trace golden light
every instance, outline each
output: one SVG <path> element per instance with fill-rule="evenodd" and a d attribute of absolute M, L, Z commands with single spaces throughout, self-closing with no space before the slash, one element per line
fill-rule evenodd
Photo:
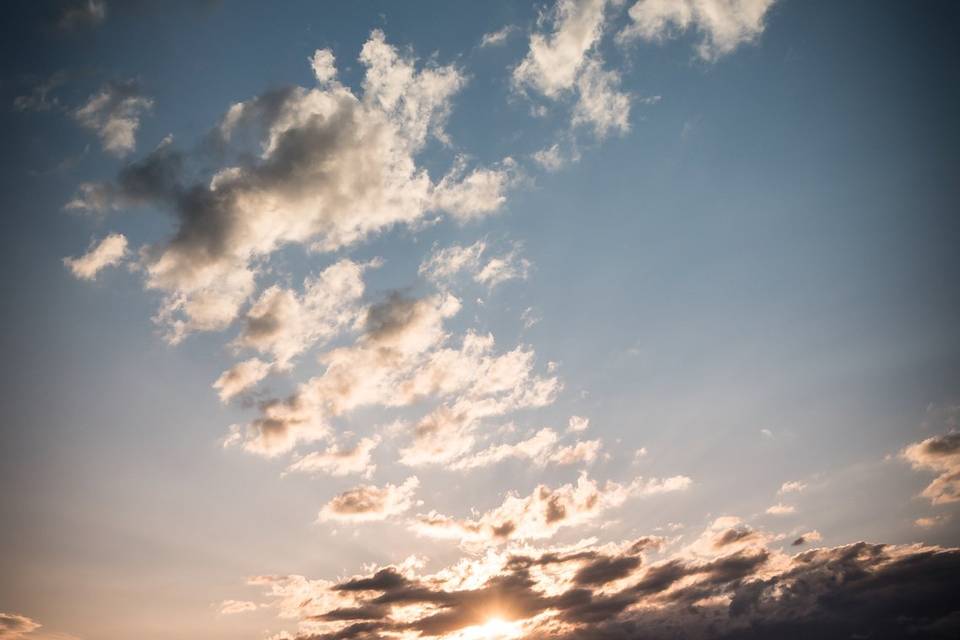
<path fill-rule="evenodd" d="M 517 622 L 509 622 L 497 616 L 491 616 L 481 625 L 475 626 L 469 629 L 468 637 L 478 640 L 499 640 L 517 638 L 521 633 L 520 624 Z"/>

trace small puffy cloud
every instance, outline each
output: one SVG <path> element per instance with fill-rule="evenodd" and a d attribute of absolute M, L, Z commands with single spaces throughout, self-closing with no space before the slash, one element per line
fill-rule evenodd
<path fill-rule="evenodd" d="M 268 375 L 271 369 L 271 365 L 257 358 L 251 358 L 235 365 L 223 373 L 212 385 L 218 392 L 221 402 L 229 402 L 232 398 L 261 381 Z"/>
<path fill-rule="evenodd" d="M 593 462 L 597 457 L 602 444 L 600 439 L 585 441 L 579 441 L 573 444 L 561 447 L 554 451 L 550 456 L 549 460 L 555 464 L 568 465 L 583 463 L 588 464 Z"/>
<path fill-rule="evenodd" d="M 383 520 L 406 512 L 414 503 L 414 495 L 419 485 L 417 476 L 412 476 L 399 485 L 387 484 L 382 487 L 371 485 L 361 485 L 336 496 L 321 509 L 319 516 L 320 521 L 362 522 Z"/>
<path fill-rule="evenodd" d="M 331 82 L 335 79 L 337 72 L 335 64 L 335 58 L 332 52 L 328 49 L 317 49 L 309 60 L 310 65 L 316 79 L 321 84 L 325 84 Z"/>
<path fill-rule="evenodd" d="M 583 432 L 589 428 L 589 418 L 574 415 L 569 418 L 567 432 Z"/>
<path fill-rule="evenodd" d="M 232 600 L 225 600 L 219 605 L 218 612 L 222 615 L 230 615 L 254 611 L 258 608 L 256 603 L 248 601 Z"/>
<path fill-rule="evenodd" d="M 449 464 L 448 468 L 455 470 L 466 470 L 493 465 L 509 458 L 526 459 L 535 464 L 542 464 L 549 459 L 549 453 L 557 443 L 558 439 L 556 432 L 545 427 L 529 438 L 513 444 L 506 444 L 496 445 L 464 457 Z"/>
<path fill-rule="evenodd" d="M 597 138 L 601 139 L 612 133 L 626 133 L 629 129 L 630 96 L 620 90 L 621 75 L 616 71 L 605 69 L 603 60 L 597 48 L 603 34 L 606 8 L 611 3 L 606 0 L 559 0 L 544 21 L 550 24 L 552 31 L 531 33 L 528 54 L 513 71 L 513 83 L 520 91 L 533 90 L 551 100 L 558 100 L 577 93 L 571 124 L 590 126 Z M 559 168 L 561 158 L 550 148 L 533 157 L 537 162 L 549 170 Z"/>
<path fill-rule="evenodd" d="M 528 496 L 508 495 L 501 505 L 474 518 L 458 519 L 434 512 L 418 515 L 410 526 L 415 532 L 431 537 L 454 539 L 467 546 L 502 543 L 508 540 L 525 540 L 551 538 L 560 528 L 583 525 L 595 520 L 607 511 L 620 506 L 631 496 L 649 495 L 686 489 L 691 483 L 690 479 L 683 476 L 661 479 L 648 479 L 638 478 L 626 485 L 609 481 L 602 486 L 582 472 L 576 484 L 565 484 L 554 489 L 540 484 Z"/>
<path fill-rule="evenodd" d="M 799 481 L 788 481 L 783 483 L 778 491 L 779 494 L 796 493 L 803 492 L 807 487 L 806 483 Z"/>
<path fill-rule="evenodd" d="M 507 25 L 496 31 L 487 33 L 482 36 L 480 47 L 482 48 L 503 45 L 507 39 L 517 28 L 512 25 Z"/>
<path fill-rule="evenodd" d="M 127 255 L 128 242 L 126 237 L 119 233 L 112 233 L 93 245 L 83 256 L 63 258 L 63 262 L 77 279 L 94 280 L 99 272 L 103 269 L 121 263 Z"/>
<path fill-rule="evenodd" d="M 90 97 L 87 103 L 74 111 L 73 116 L 82 126 L 95 132 L 100 139 L 104 150 L 114 155 L 122 157 L 133 151 L 136 145 L 136 135 L 142 115 L 153 107 L 153 100 L 142 95 L 136 82 L 129 81 L 120 83 L 108 83 Z"/>
<path fill-rule="evenodd" d="M 343 448 L 335 444 L 323 451 L 312 452 L 300 458 L 290 465 L 287 470 L 291 472 L 310 473 L 324 473 L 334 476 L 343 476 L 353 474 L 362 474 L 369 478 L 376 469 L 376 465 L 372 463 L 372 452 L 378 445 L 381 439 L 377 436 L 361 438 L 353 447 Z"/>
<path fill-rule="evenodd" d="M 914 521 L 914 525 L 923 529 L 928 529 L 936 527 L 948 521 L 950 516 L 942 515 L 931 516 L 918 518 Z"/>
<path fill-rule="evenodd" d="M 939 474 L 924 490 L 921 495 L 930 500 L 932 504 L 944 504 L 960 501 L 960 431 L 952 431 L 944 435 L 931 437 L 910 445 L 903 449 L 900 455 L 912 465 L 914 469 L 928 471 Z"/>
<path fill-rule="evenodd" d="M 141 254 L 146 288 L 164 294 L 156 319 L 173 343 L 196 331 L 219 331 L 228 327 L 254 292 L 257 277 L 267 269 L 271 257 L 284 246 L 298 245 L 320 252 L 336 251 L 394 226 L 421 224 L 431 212 L 444 211 L 460 222 L 493 213 L 503 204 L 513 165 L 506 161 L 495 167 L 470 168 L 462 158 L 437 182 L 417 162 L 417 157 L 431 136 L 446 142 L 444 127 L 455 97 L 467 80 L 456 66 L 421 65 L 389 44 L 380 30 L 374 30 L 358 56 L 366 72 L 358 95 L 334 79 L 311 88 L 289 87 L 273 90 L 229 107 L 210 137 L 222 145 L 224 163 L 207 171 L 189 173 L 191 157 L 167 144 L 122 171 L 113 183 L 89 189 L 72 200 L 71 207 L 104 209 L 124 205 L 149 206 L 173 211 L 177 224 L 171 239 L 149 245 Z M 101 122 L 100 100 L 87 110 L 90 122 Z M 250 141 L 260 143 L 251 154 Z M 321 53 L 323 65 L 331 60 Z"/>
<path fill-rule="evenodd" d="M 0 640 L 15 640 L 23 637 L 33 631 L 43 626 L 28 617 L 17 614 L 9 613 L 0 613 Z"/>
<path fill-rule="evenodd" d="M 754 41 L 763 31 L 765 16 L 775 0 L 639 0 L 628 11 L 631 23 L 617 35 L 621 43 L 638 38 L 650 41 L 660 42 L 691 29 L 695 30 L 701 37 L 696 49 L 699 57 L 706 61 L 713 61 L 732 52 L 740 45 Z"/>
<path fill-rule="evenodd" d="M 602 66 L 602 61 L 593 57 L 584 66 L 577 80 L 578 98 L 574 108 L 572 123 L 576 125 L 591 126 L 596 137 L 602 139 L 613 133 L 624 134 L 630 130 L 629 119 L 631 100 L 630 95 L 619 90 L 621 79 L 619 73 L 613 70 L 605 70 Z"/>
<path fill-rule="evenodd" d="M 786 505 L 782 503 L 778 503 L 767 508 L 765 512 L 770 515 L 787 515 L 795 513 L 796 510 L 794 506 L 790 505 Z"/>
<path fill-rule="evenodd" d="M 567 160 L 562 153 L 557 142 L 549 147 L 544 148 L 537 151 L 532 154 L 532 159 L 545 170 L 550 172 L 554 172 L 559 170 L 566 164 Z"/>
<path fill-rule="evenodd" d="M 536 32 L 531 34 L 528 53 L 513 72 L 513 80 L 520 87 L 528 86 L 550 98 L 555 98 L 573 87 L 590 51 L 602 36 L 606 0 L 558 0 L 549 17 L 553 27 L 552 32 Z"/>
<path fill-rule="evenodd" d="M 816 530 L 812 530 L 802 534 L 792 541 L 791 546 L 800 546 L 822 540 L 821 534 Z"/>
<path fill-rule="evenodd" d="M 379 262 L 361 264 L 344 258 L 323 270 L 318 276 L 305 278 L 302 293 L 277 285 L 266 288 L 246 313 L 243 330 L 233 344 L 238 348 L 249 348 L 272 357 L 279 368 L 286 368 L 292 359 L 316 343 L 328 340 L 360 320 L 364 310 L 359 302 L 364 293 L 363 272 L 369 267 L 379 265 Z"/>
<path fill-rule="evenodd" d="M 58 28 L 67 31 L 96 27 L 104 22 L 107 16 L 107 3 L 103 0 L 74 0 L 64 6 L 57 21 Z"/>
<path fill-rule="evenodd" d="M 433 253 L 419 266 L 419 274 L 437 283 L 449 282 L 461 272 L 467 272 L 473 280 L 492 289 L 503 282 L 513 279 L 525 279 L 528 275 L 530 263 L 519 255 L 517 247 L 503 255 L 486 257 L 487 245 L 485 241 L 480 240 L 468 246 L 454 245 L 441 249 L 434 249 Z"/>

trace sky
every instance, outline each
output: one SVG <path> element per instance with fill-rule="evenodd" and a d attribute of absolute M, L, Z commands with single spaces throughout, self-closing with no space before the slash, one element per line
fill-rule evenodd
<path fill-rule="evenodd" d="M 960 9 L 952 2 L 749 0 L 560 0 L 544 2 L 320 2 L 51 0 L 8 2 L 0 29 L 0 163 L 3 421 L 0 425 L 0 640 L 236 640 L 808 638 L 956 638 L 960 632 L 960 181 Z"/>

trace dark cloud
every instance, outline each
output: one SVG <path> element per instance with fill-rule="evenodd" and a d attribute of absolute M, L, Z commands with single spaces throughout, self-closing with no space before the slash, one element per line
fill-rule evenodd
<path fill-rule="evenodd" d="M 390 632 L 413 631 L 424 637 L 438 637 L 487 622 L 492 616 L 522 626 L 522 637 L 550 637 L 558 640 L 704 638 L 739 640 L 767 638 L 912 638 L 925 639 L 954 637 L 960 620 L 960 549 L 861 543 L 803 552 L 792 557 L 756 546 L 711 559 L 682 554 L 645 567 L 633 549 L 650 545 L 646 541 L 565 552 L 509 554 L 480 586 L 459 589 L 446 573 L 424 576 L 390 567 L 330 587 L 352 604 L 302 616 L 329 626 L 327 632 L 301 638 L 341 638 L 374 637 Z M 392 609 L 405 606 L 403 618 L 393 618 Z M 627 583 L 615 591 L 608 588 L 617 579 Z M 577 568 L 572 573 L 564 568 L 572 563 Z"/>

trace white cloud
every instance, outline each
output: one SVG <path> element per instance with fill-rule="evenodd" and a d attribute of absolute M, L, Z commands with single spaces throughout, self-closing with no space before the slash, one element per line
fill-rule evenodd
<path fill-rule="evenodd" d="M 582 432 L 588 429 L 590 421 L 589 418 L 573 415 L 575 416 L 570 416 L 568 423 L 568 432 Z"/>
<path fill-rule="evenodd" d="M 235 365 L 221 374 L 212 386 L 217 390 L 220 400 L 225 403 L 252 386 L 258 383 L 268 375 L 271 369 L 271 365 L 257 358 L 251 358 Z"/>
<path fill-rule="evenodd" d="M 629 9 L 631 24 L 618 34 L 618 40 L 627 41 L 637 38 L 652 41 L 662 41 L 692 28 L 700 34 L 701 38 L 697 46 L 697 53 L 703 60 L 713 61 L 732 52 L 740 45 L 754 41 L 765 30 L 764 18 L 775 0 L 640 0 Z"/>
<path fill-rule="evenodd" d="M 298 459 L 288 467 L 288 471 L 306 473 L 326 473 L 333 476 L 343 476 L 351 474 L 361 474 L 370 478 L 377 467 L 372 462 L 372 452 L 378 445 L 381 439 L 377 436 L 362 438 L 351 448 L 342 448 L 334 444 L 323 452 L 312 452 Z"/>
<path fill-rule="evenodd" d="M 324 84 L 332 82 L 336 77 L 337 72 L 335 64 L 335 58 L 332 52 L 328 49 L 317 49 L 309 60 L 311 68 L 318 83 Z"/>
<path fill-rule="evenodd" d="M 560 151 L 559 144 L 555 143 L 549 147 L 543 148 L 532 154 L 532 159 L 545 170 L 552 172 L 557 171 L 565 165 L 567 160 Z"/>
<path fill-rule="evenodd" d="M 88 252 L 77 258 L 70 257 L 64 258 L 63 262 L 75 277 L 86 280 L 94 280 L 99 272 L 103 269 L 121 263 L 127 255 L 128 241 L 124 235 L 117 233 L 113 233 L 103 238 L 99 243 L 92 245 Z"/>
<path fill-rule="evenodd" d="M 254 611 L 258 609 L 256 603 L 248 601 L 230 600 L 224 600 L 219 607 L 219 613 L 222 615 L 231 615 Z"/>
<path fill-rule="evenodd" d="M 243 330 L 233 344 L 239 348 L 249 348 L 272 356 L 276 365 L 281 368 L 288 367 L 292 359 L 316 343 L 326 341 L 359 321 L 364 310 L 359 302 L 364 293 L 363 273 L 367 268 L 379 266 L 380 262 L 361 264 L 344 258 L 314 276 L 305 278 L 302 294 L 275 284 L 264 290 L 246 313 Z"/>
<path fill-rule="evenodd" d="M 432 537 L 455 539 L 468 546 L 501 543 L 511 539 L 520 540 L 551 538 L 560 528 L 587 524 L 607 511 L 620 506 L 630 497 L 682 490 L 689 486 L 691 479 L 681 476 L 665 479 L 637 479 L 627 485 L 609 481 L 602 486 L 582 472 L 576 484 L 567 484 L 553 489 L 541 484 L 527 496 L 508 495 L 501 505 L 472 519 L 457 519 L 432 512 L 420 515 L 411 523 L 411 528 L 420 534 Z"/>
<path fill-rule="evenodd" d="M 799 481 L 788 481 L 783 483 L 778 491 L 779 494 L 796 493 L 803 492 L 807 487 L 806 483 Z"/>
<path fill-rule="evenodd" d="M 787 515 L 795 513 L 796 510 L 794 506 L 790 505 L 786 505 L 782 503 L 777 504 L 773 505 L 766 509 L 766 513 L 770 515 Z"/>
<path fill-rule="evenodd" d="M 419 274 L 437 283 L 444 284 L 449 282 L 462 272 L 468 273 L 474 281 L 485 286 L 491 290 L 500 284 L 512 279 L 527 279 L 531 263 L 520 255 L 518 247 L 498 256 L 485 257 L 487 243 L 481 240 L 467 246 L 454 245 L 441 249 L 435 249 L 420 265 Z"/>
<path fill-rule="evenodd" d="M 16 640 L 23 637 L 41 627 L 42 625 L 28 617 L 19 614 L 5 613 L 0 612 L 0 640 Z"/>
<path fill-rule="evenodd" d="M 552 31 L 531 33 L 528 54 L 513 71 L 513 82 L 519 90 L 531 89 L 552 100 L 557 100 L 575 92 L 577 97 L 573 111 L 572 124 L 590 126 L 597 137 L 602 139 L 611 133 L 626 133 L 629 129 L 630 96 L 620 90 L 621 75 L 616 71 L 604 69 L 604 61 L 597 48 L 603 34 L 606 8 L 610 3 L 606 0 L 559 0 L 543 21 L 552 25 Z M 556 149 L 552 148 L 536 153 L 533 159 L 549 170 L 555 170 L 562 163 Z"/>
<path fill-rule="evenodd" d="M 945 504 L 960 501 L 960 432 L 952 431 L 942 436 L 934 436 L 908 446 L 899 454 L 912 465 L 914 469 L 930 471 L 940 474 L 924 489 L 921 495 L 930 500 L 932 504 Z"/>
<path fill-rule="evenodd" d="M 513 71 L 514 82 L 520 87 L 528 86 L 551 98 L 555 98 L 573 87 L 585 62 L 587 54 L 596 44 L 602 35 L 606 0 L 558 0 L 549 17 L 554 29 L 549 33 L 531 33 L 528 54 Z"/>
<path fill-rule="evenodd" d="M 516 28 L 511 25 L 507 25 L 496 31 L 484 34 L 481 40 L 480 47 L 482 48 L 502 45 L 505 43 L 510 34 L 514 32 Z"/>
<path fill-rule="evenodd" d="M 107 83 L 95 94 L 90 97 L 87 103 L 73 112 L 75 119 L 83 126 L 95 132 L 100 139 L 104 150 L 114 155 L 122 157 L 133 151 L 136 145 L 136 135 L 142 115 L 153 107 L 153 100 L 142 95 L 135 82 Z"/>
<path fill-rule="evenodd" d="M 415 476 L 411 476 L 400 485 L 387 484 L 382 487 L 371 485 L 361 485 L 338 495 L 322 508 L 319 515 L 320 522 L 333 520 L 349 522 L 362 522 L 382 520 L 403 513 L 413 506 L 414 496 L 420 480 Z"/>
<path fill-rule="evenodd" d="M 444 127 L 454 97 L 466 81 L 456 66 L 418 65 L 386 42 L 381 31 L 374 31 L 360 52 L 360 60 L 366 71 L 359 97 L 329 75 L 327 54 L 320 54 L 321 74 L 328 82 L 310 89 L 295 87 L 273 91 L 230 107 L 215 132 L 231 156 L 248 159 L 223 166 L 210 177 L 197 179 L 184 175 L 185 156 L 166 145 L 122 172 L 116 184 L 88 189 L 68 205 L 75 208 L 109 208 L 117 202 L 174 208 L 180 222 L 171 241 L 146 247 L 142 256 L 147 288 L 165 293 L 157 318 L 172 343 L 195 331 L 223 330 L 231 323 L 255 289 L 255 281 L 272 254 L 285 245 L 302 244 L 316 251 L 334 251 L 396 225 L 417 225 L 432 211 L 444 210 L 460 221 L 492 213 L 503 204 L 513 164 L 506 161 L 493 168 L 468 168 L 463 158 L 436 184 L 415 159 L 430 135 L 446 142 Z M 251 157 L 235 147 L 252 138 L 261 140 L 259 157 Z M 101 111 L 91 106 L 91 115 Z"/>

